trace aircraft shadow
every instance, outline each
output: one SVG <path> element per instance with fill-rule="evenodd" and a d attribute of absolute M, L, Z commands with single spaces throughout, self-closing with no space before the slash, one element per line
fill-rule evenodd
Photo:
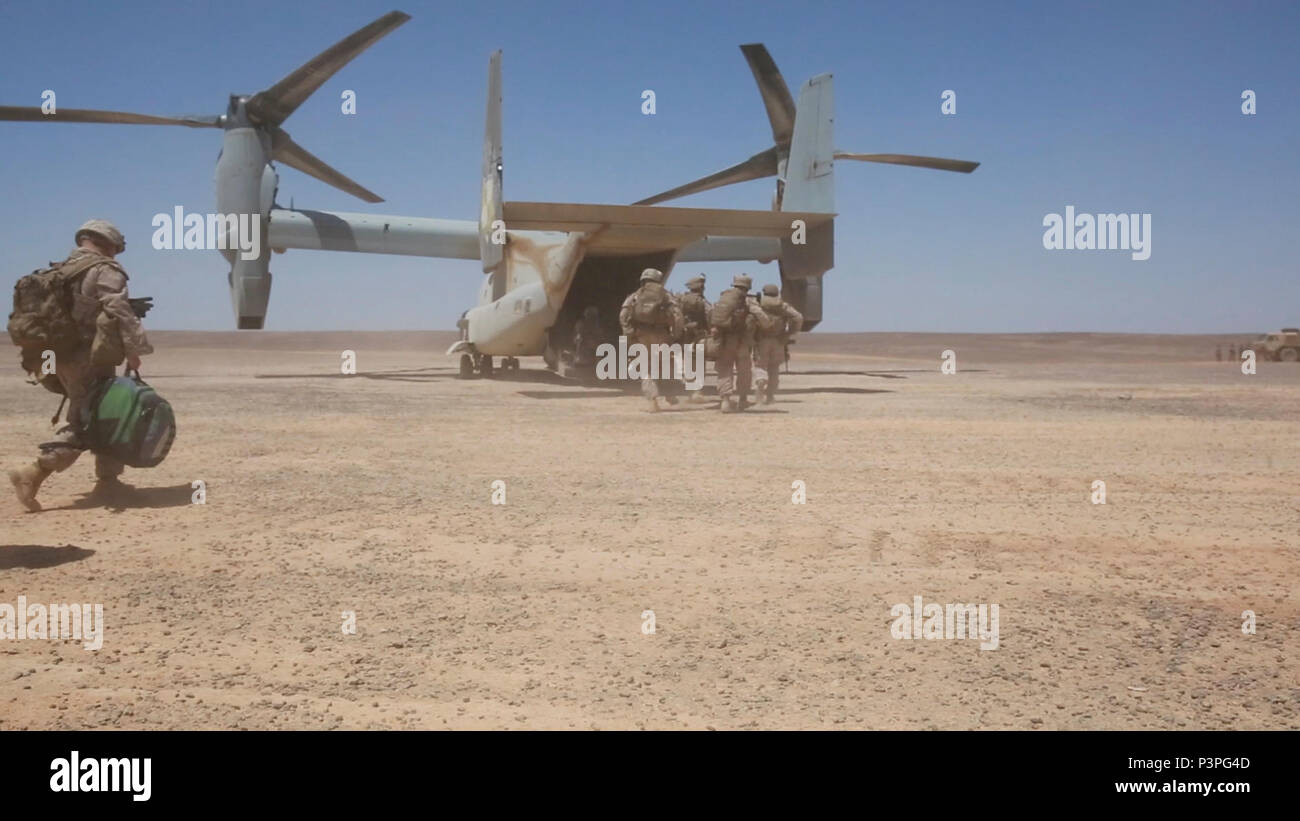
<path fill-rule="evenodd" d="M 36 569 L 48 568 L 84 559 L 95 554 L 95 550 L 72 545 L 65 545 L 60 547 L 43 545 L 0 545 L 0 570 L 7 570 L 19 568 Z"/>
<path fill-rule="evenodd" d="M 457 369 L 442 367 L 430 367 L 426 368 L 371 372 L 359 372 L 355 374 L 331 373 L 275 374 L 258 374 L 253 378 L 260 379 L 366 379 L 417 382 L 425 382 L 441 379 L 456 378 L 458 374 Z"/>
<path fill-rule="evenodd" d="M 797 371 L 782 371 L 782 375 L 808 375 L 812 376 L 827 375 L 849 375 L 866 376 L 887 379 L 908 378 L 899 374 L 914 373 L 926 373 L 937 372 L 936 368 L 927 368 L 923 369 L 892 369 L 867 371 L 857 370 L 819 370 Z M 961 368 L 959 372 L 966 373 L 981 373 L 990 372 L 986 369 Z"/>
<path fill-rule="evenodd" d="M 193 487 L 189 484 L 180 484 L 174 486 L 145 488 L 128 486 L 124 489 L 107 493 L 87 492 L 71 504 L 46 510 L 68 510 L 102 508 L 115 512 L 120 512 L 131 509 L 154 509 L 186 506 L 192 503 Z"/>
<path fill-rule="evenodd" d="M 872 389 L 837 386 L 826 386 L 822 387 L 802 388 L 782 388 L 778 390 L 777 396 L 808 394 L 870 394 L 891 393 L 896 391 L 885 389 Z"/>
<path fill-rule="evenodd" d="M 640 395 L 640 388 L 635 382 L 624 388 L 596 388 L 562 391 L 518 391 L 519 395 L 535 399 L 568 399 L 623 398 Z M 896 391 L 885 389 L 873 389 L 837 386 L 803 388 L 779 388 L 777 403 L 781 403 L 784 397 L 805 394 L 870 394 L 891 393 Z M 676 396 L 679 400 L 679 406 L 670 406 L 667 410 L 679 410 L 708 408 L 717 403 L 717 386 L 707 386 L 702 393 L 712 399 L 709 403 L 690 404 L 683 393 L 666 390 L 663 395 Z M 786 400 L 796 404 L 800 400 Z M 785 412 L 774 409 L 768 412 Z"/>

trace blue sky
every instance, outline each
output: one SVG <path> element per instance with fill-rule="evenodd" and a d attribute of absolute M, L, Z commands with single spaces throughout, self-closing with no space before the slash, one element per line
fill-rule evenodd
<path fill-rule="evenodd" d="M 174 114 L 221 114 L 229 93 L 262 90 L 339 38 L 395 7 L 414 18 L 341 71 L 284 124 L 300 144 L 388 200 L 372 207 L 289 168 L 281 168 L 280 201 L 316 209 L 476 219 L 487 59 L 503 48 L 506 199 L 624 203 L 732 164 L 771 145 L 770 128 L 738 44 L 765 42 L 795 95 L 805 78 L 828 70 L 835 74 L 837 146 L 849 151 L 930 154 L 983 162 L 971 176 L 873 164 L 837 162 L 837 266 L 826 278 L 825 330 L 1247 332 L 1300 323 L 1300 270 L 1296 259 L 1300 76 L 1300 5 L 1293 3 L 770 3 L 766 2 L 514 3 L 166 3 L 8 2 L 0 7 L 0 105 L 39 105 L 42 90 L 55 89 L 60 106 Z M 211 211 L 219 131 L 137 126 L 0 123 L 0 267 L 15 277 L 67 252 L 75 226 L 92 215 L 113 219 L 126 231 L 132 293 L 156 297 L 153 328 L 233 329 L 224 260 L 214 252 L 155 251 L 148 244 L 155 212 Z M 275 257 L 268 329 L 448 329 L 475 297 L 481 275 L 475 262 L 301 251 Z M 1047 251 L 1042 218 L 1069 205 L 1081 212 L 1151 213 L 1153 255 L 1145 262 L 1120 251 Z M 767 208 L 774 183 L 764 179 L 679 200 L 681 206 Z M 672 283 L 701 268 L 710 274 L 710 292 L 743 267 L 760 282 L 777 280 L 776 265 L 718 265 L 676 268 Z M 338 104 L 345 88 L 358 93 L 358 115 L 345 118 Z M 1256 91 L 1258 114 L 1241 114 L 1242 89 Z M 957 115 L 939 112 L 944 89 L 957 91 Z M 641 91 L 657 94 L 657 114 L 641 115 Z"/>

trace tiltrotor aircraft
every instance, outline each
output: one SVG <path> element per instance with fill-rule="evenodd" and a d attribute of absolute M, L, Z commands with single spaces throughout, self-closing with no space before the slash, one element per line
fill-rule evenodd
<path fill-rule="evenodd" d="M 383 200 L 302 148 L 280 127 L 289 116 L 342 67 L 411 17 L 394 10 L 345 38 L 267 89 L 250 96 L 231 94 L 225 114 L 205 117 L 161 117 L 123 112 L 61 108 L 49 116 L 36 107 L 0 107 L 0 120 L 163 125 L 224 129 L 223 145 L 215 173 L 218 213 L 257 215 L 265 240 L 259 257 L 245 260 L 237 250 L 221 251 L 231 265 L 229 281 L 238 329 L 262 329 L 271 292 L 270 253 L 294 248 L 481 260 L 484 276 L 476 304 L 460 320 L 462 338 L 447 353 L 460 355 L 461 376 L 492 374 L 494 357 L 503 357 L 502 367 L 518 368 L 518 356 L 542 355 L 553 370 L 572 341 L 572 328 L 587 306 L 596 305 L 611 337 L 617 336 L 616 315 L 625 296 L 636 288 L 641 271 L 650 266 L 668 273 L 677 262 L 778 260 L 784 296 L 803 314 L 805 330 L 822 320 L 822 277 L 834 264 L 834 160 L 843 159 L 914 166 L 970 173 L 979 163 L 908 155 L 847 153 L 834 149 L 832 75 L 816 75 L 802 86 L 797 105 L 763 44 L 740 46 L 761 92 L 775 144 L 735 166 L 628 205 L 503 202 L 501 52 L 490 56 L 480 215 L 476 221 L 287 209 L 275 204 L 279 178 L 272 163 L 278 161 L 371 203 Z M 778 177 L 772 211 L 659 207 L 657 203 L 717 187 L 772 176 Z"/>

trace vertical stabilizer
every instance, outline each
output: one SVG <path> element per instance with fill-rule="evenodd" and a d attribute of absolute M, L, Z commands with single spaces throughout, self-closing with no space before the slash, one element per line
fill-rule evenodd
<path fill-rule="evenodd" d="M 501 51 L 497 51 L 490 57 L 482 172 L 481 207 L 479 226 L 479 243 L 483 272 L 494 273 L 494 284 L 504 287 L 505 279 L 502 264 L 504 256 L 504 245 L 492 242 L 493 223 L 503 219 L 502 195 L 503 179 Z M 505 291 L 493 297 L 498 299 Z"/>
<path fill-rule="evenodd" d="M 800 91 L 781 201 L 782 210 L 827 213 L 834 213 L 833 134 L 834 105 L 832 74 L 821 74 L 807 81 Z M 783 238 L 780 265 L 784 294 L 805 317 L 804 328 L 810 329 L 820 322 L 822 315 L 822 275 L 834 266 L 834 227 L 832 219 L 819 226 L 808 227 L 803 243 L 795 243 L 792 237 Z"/>

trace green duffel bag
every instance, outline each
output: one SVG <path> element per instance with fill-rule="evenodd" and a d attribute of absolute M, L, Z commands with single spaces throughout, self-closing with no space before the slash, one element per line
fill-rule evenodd
<path fill-rule="evenodd" d="M 106 454 L 130 467 L 145 468 L 157 466 L 166 458 L 176 435 L 175 417 L 171 406 L 134 372 L 104 380 L 93 392 L 90 404 L 90 417 L 84 437 L 91 451 Z"/>

